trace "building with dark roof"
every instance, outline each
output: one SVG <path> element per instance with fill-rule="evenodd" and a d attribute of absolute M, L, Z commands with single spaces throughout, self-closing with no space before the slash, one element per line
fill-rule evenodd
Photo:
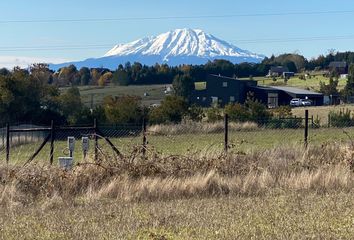
<path fill-rule="evenodd" d="M 277 77 L 282 76 L 284 72 L 289 72 L 289 69 L 287 67 L 281 66 L 272 66 L 269 71 L 268 76 L 273 76 Z"/>
<path fill-rule="evenodd" d="M 334 71 L 338 73 L 339 74 L 347 74 L 348 72 L 348 64 L 346 62 L 340 61 L 334 61 L 330 63 L 328 67 L 329 71 Z"/>
<path fill-rule="evenodd" d="M 192 97 L 192 102 L 205 107 L 211 106 L 217 104 L 223 106 L 231 102 L 240 103 L 244 103 L 247 97 L 247 92 L 249 91 L 249 87 L 253 86 L 257 86 L 257 81 L 251 80 L 241 80 L 234 78 L 217 75 L 208 75 L 206 82 L 206 88 L 203 90 L 194 90 Z"/>
<path fill-rule="evenodd" d="M 307 99 L 311 100 L 312 104 L 316 106 L 319 105 L 323 105 L 324 95 L 321 93 L 319 93 L 303 89 L 296 88 L 292 87 L 282 86 L 273 86 L 269 88 L 271 88 L 279 91 L 279 104 L 282 105 L 288 105 L 291 99 L 294 98 Z"/>
<path fill-rule="evenodd" d="M 241 80 L 233 78 L 215 75 L 209 75 L 206 80 L 206 87 L 202 90 L 195 90 L 192 95 L 191 100 L 194 103 L 200 106 L 207 107 L 215 105 L 223 106 L 229 103 L 239 103 L 243 104 L 247 98 L 247 93 L 252 92 L 255 98 L 271 108 L 277 107 L 281 105 L 289 105 L 291 99 L 293 98 L 308 99 L 312 101 L 313 105 L 323 105 L 323 94 L 292 87 L 272 86 L 258 86 L 257 81 L 251 80 Z"/>

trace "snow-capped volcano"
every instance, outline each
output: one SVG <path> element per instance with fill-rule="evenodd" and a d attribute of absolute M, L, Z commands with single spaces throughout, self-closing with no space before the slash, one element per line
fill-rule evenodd
<path fill-rule="evenodd" d="M 143 64 L 150 65 L 166 63 L 170 65 L 191 64 L 205 64 L 208 60 L 221 59 L 229 60 L 234 63 L 247 62 L 259 62 L 265 57 L 239 48 L 199 29 L 185 29 L 178 29 L 152 37 L 147 37 L 125 44 L 120 44 L 115 46 L 102 57 L 73 63 L 78 67 L 86 66 L 87 67 L 104 67 L 114 69 L 120 64 L 128 62 L 139 62 Z"/>
<path fill-rule="evenodd" d="M 175 29 L 177 30 L 167 32 L 154 37 L 148 37 L 126 44 L 121 44 L 116 46 L 105 54 L 104 57 L 113 56 L 125 56 L 138 54 L 147 56 L 152 55 L 159 55 L 164 61 L 168 62 L 170 58 L 181 56 L 195 56 L 205 58 L 212 58 L 224 56 L 231 57 L 245 57 L 247 58 L 252 57 L 256 59 L 261 60 L 263 57 L 245 50 L 243 50 L 198 29 L 195 30 L 191 29 Z"/>

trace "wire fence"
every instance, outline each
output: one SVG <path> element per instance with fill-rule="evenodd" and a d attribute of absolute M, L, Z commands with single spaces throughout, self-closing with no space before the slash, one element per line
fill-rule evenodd
<path fill-rule="evenodd" d="M 261 119 L 251 122 L 234 122 L 229 120 L 226 115 L 223 121 L 213 123 L 201 122 L 184 122 L 180 124 L 158 125 L 151 125 L 144 123 L 125 125 L 100 125 L 94 124 L 90 126 L 46 126 L 24 125 L 11 126 L 0 128 L 0 161 L 12 164 L 40 163 L 45 164 L 57 164 L 58 158 L 71 155 L 76 162 L 91 160 L 98 161 L 103 158 L 107 160 L 114 160 L 134 153 L 143 155 L 151 153 L 165 155 L 175 155 L 208 154 L 224 152 L 242 154 L 280 147 L 328 144 L 336 142 L 354 144 L 354 123 L 342 121 L 338 124 L 320 126 L 308 116 L 308 111 L 303 118 L 276 118 L 265 120 Z M 70 150 L 68 143 L 68 137 L 72 137 L 76 140 L 74 148 Z M 83 139 L 87 138 L 88 150 L 83 149 Z"/>

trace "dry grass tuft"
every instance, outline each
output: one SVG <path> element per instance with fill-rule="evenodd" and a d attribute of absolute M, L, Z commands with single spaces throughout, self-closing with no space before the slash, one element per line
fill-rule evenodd
<path fill-rule="evenodd" d="M 191 133 L 189 134 L 198 133 L 198 134 L 203 133 L 207 134 L 210 133 L 219 133 L 224 131 L 224 122 L 218 122 L 212 123 L 200 122 L 188 121 L 178 124 L 169 124 L 153 125 L 148 128 L 148 132 L 153 135 L 175 135 L 185 133 Z M 257 124 L 252 122 L 247 122 L 241 123 L 229 122 L 229 131 L 250 131 L 255 130 L 258 128 Z"/>
<path fill-rule="evenodd" d="M 120 160 L 102 161 L 98 163 L 84 163 L 77 166 L 71 171 L 67 172 L 55 167 L 32 165 L 26 167 L 12 166 L 0 166 L 0 205 L 16 207 L 30 204 L 34 202 L 44 202 L 42 208 L 49 209 L 56 205 L 69 203 L 76 198 L 82 198 L 88 201 L 106 198 L 120 199 L 126 201 L 132 201 L 186 199 L 196 197 L 211 197 L 228 195 L 245 196 L 257 196 L 273 190 L 288 191 L 309 191 L 322 194 L 329 192 L 351 192 L 354 186 L 353 159 L 353 149 L 349 146 L 342 146 L 334 144 L 326 144 L 307 149 L 297 146 L 285 147 L 252 153 L 247 155 L 234 153 L 226 155 L 221 152 L 212 154 L 202 153 L 197 153 L 188 157 L 176 156 L 162 157 L 153 153 L 144 158 L 135 153 Z"/>

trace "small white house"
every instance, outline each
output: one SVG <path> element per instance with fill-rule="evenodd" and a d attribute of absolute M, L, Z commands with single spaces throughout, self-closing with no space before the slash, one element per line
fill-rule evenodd
<path fill-rule="evenodd" d="M 347 79 L 348 78 L 348 74 L 341 74 L 340 77 L 340 79 Z"/>

